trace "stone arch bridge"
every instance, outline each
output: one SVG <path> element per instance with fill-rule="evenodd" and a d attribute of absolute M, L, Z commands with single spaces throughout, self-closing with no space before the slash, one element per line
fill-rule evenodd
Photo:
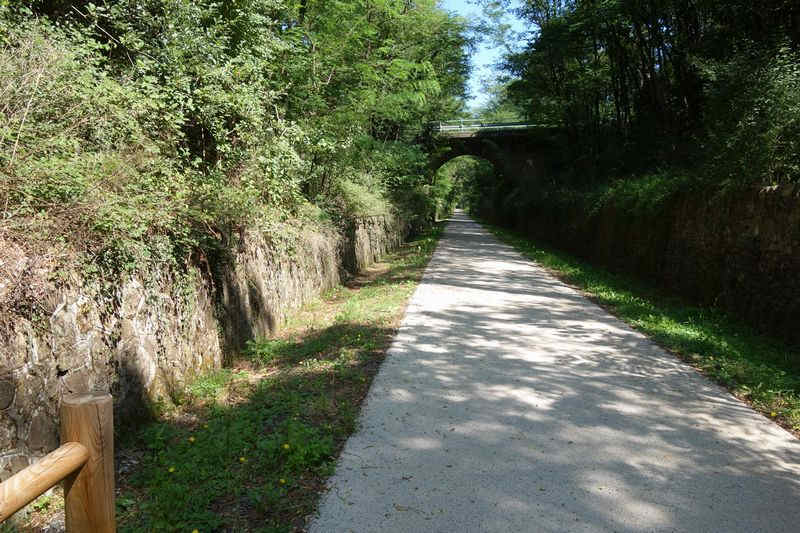
<path fill-rule="evenodd" d="M 451 159 L 464 155 L 471 155 L 485 159 L 492 163 L 500 176 L 512 182 L 529 181 L 542 177 L 554 162 L 555 148 L 560 141 L 562 129 L 551 126 L 519 122 L 507 123 L 488 123 L 477 120 L 460 120 L 456 121 L 433 123 L 431 129 L 436 148 L 430 163 L 432 171 L 436 170 Z"/>

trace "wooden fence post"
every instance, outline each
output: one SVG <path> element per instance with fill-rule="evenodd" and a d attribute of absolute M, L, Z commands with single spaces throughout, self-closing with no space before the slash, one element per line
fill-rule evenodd
<path fill-rule="evenodd" d="M 115 523 L 115 497 L 113 429 L 113 402 L 111 394 L 92 393 L 65 397 L 62 402 L 61 411 L 61 442 L 78 442 L 88 449 L 89 457 L 84 467 L 65 479 L 64 486 L 66 528 L 69 533 L 114 533 L 116 528 Z"/>

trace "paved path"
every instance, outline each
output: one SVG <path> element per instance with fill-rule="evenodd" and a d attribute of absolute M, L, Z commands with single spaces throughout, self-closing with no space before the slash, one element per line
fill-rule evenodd
<path fill-rule="evenodd" d="M 368 396 L 359 431 L 348 441 L 311 532 L 504 532 L 571 531 L 800 532 L 800 442 L 506 246 L 461 214 L 454 216 L 409 307 L 406 318 Z"/>

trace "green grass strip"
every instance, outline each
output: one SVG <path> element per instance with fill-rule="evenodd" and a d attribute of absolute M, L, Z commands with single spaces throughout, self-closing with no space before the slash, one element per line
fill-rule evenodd
<path fill-rule="evenodd" d="M 618 317 L 697 368 L 763 413 L 796 433 L 800 431 L 800 354 L 797 349 L 779 340 L 755 332 L 753 328 L 718 310 L 694 305 L 628 276 L 613 273 L 580 260 L 568 254 L 540 244 L 513 232 L 484 223 L 486 228 L 501 240 L 513 246 L 524 255 L 556 274 L 562 280 L 581 289 L 592 299 Z"/>

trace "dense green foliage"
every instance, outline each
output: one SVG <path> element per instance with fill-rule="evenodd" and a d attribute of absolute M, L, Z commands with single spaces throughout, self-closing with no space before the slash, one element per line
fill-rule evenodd
<path fill-rule="evenodd" d="M 183 265 L 195 254 L 208 255 L 226 247 L 243 228 L 286 218 L 336 224 L 347 218 L 400 209 L 412 217 L 437 205 L 426 176 L 426 154 L 417 137 L 424 123 L 459 113 L 468 69 L 466 23 L 438 9 L 434 0 L 360 0 L 356 1 L 286 0 L 125 0 L 119 1 L 41 0 L 20 4 L 0 0 L 0 232 L 0 237 L 36 245 L 57 258 L 77 251 L 90 256 L 92 265 L 132 268 L 149 258 Z"/>
<path fill-rule="evenodd" d="M 528 121 L 558 127 L 561 135 L 549 145 L 543 171 L 535 176 L 518 176 L 501 182 L 472 178 L 480 200 L 473 211 L 498 223 L 522 227 L 531 212 L 543 217 L 566 212 L 591 214 L 606 209 L 655 222 L 677 197 L 800 182 L 800 4 L 792 1 L 718 2 L 707 0 L 482 0 L 488 15 L 498 21 L 501 10 L 514 8 L 527 25 L 504 60 L 505 78 L 496 86 L 493 100 L 480 112 L 488 117 L 517 112 Z M 498 22 L 497 38 L 509 40 L 508 28 Z"/>
<path fill-rule="evenodd" d="M 702 166 L 701 174 L 715 182 L 774 183 L 800 180 L 800 4 L 794 1 L 630 0 L 523 0 L 517 13 L 528 23 L 527 42 L 518 53 L 508 55 L 505 66 L 513 80 L 507 94 L 533 121 L 563 125 L 569 133 L 570 181 L 580 184 L 669 164 Z M 509 4 L 495 1 L 487 4 Z"/>

